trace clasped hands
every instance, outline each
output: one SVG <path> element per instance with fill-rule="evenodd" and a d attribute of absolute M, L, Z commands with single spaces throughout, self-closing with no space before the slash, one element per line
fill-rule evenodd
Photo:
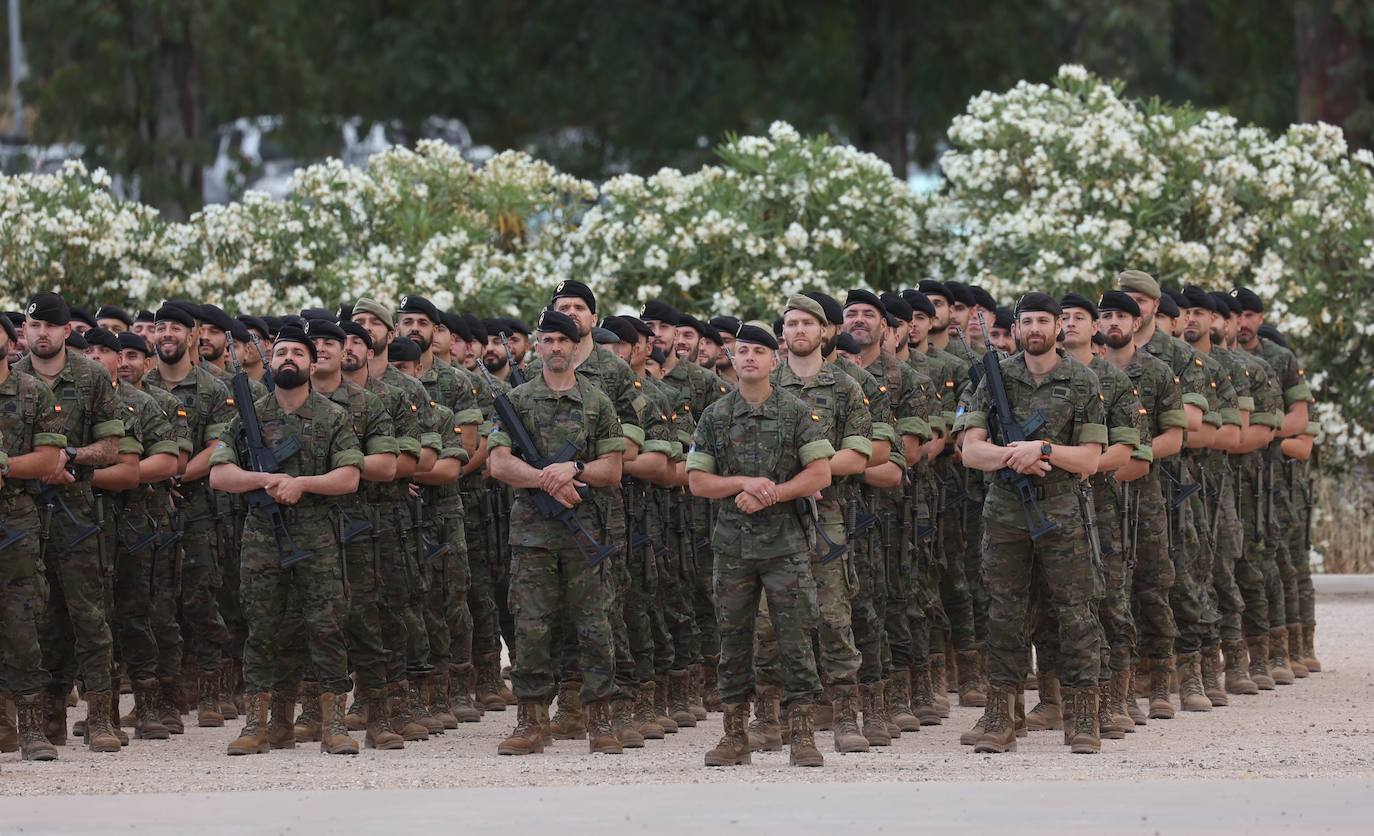
<path fill-rule="evenodd" d="M 577 490 L 585 486 L 576 479 L 577 473 L 576 463 L 570 461 L 550 464 L 539 471 L 539 487 L 565 507 L 574 508 L 583 501 Z"/>
<path fill-rule="evenodd" d="M 1002 466 L 1024 475 L 1031 476 L 1045 476 L 1053 469 L 1051 464 L 1041 458 L 1041 452 L 1042 442 L 1038 440 L 1015 441 L 1004 447 Z"/>

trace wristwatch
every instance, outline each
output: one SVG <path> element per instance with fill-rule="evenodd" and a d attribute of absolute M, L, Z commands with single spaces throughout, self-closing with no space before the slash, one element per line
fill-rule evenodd
<path fill-rule="evenodd" d="M 78 453 L 78 447 L 71 445 L 64 448 L 70 463 L 74 464 Z"/>
<path fill-rule="evenodd" d="M 1048 461 L 1052 453 L 1053 449 L 1052 445 L 1048 442 L 1042 442 L 1040 458 L 1044 461 Z"/>
<path fill-rule="evenodd" d="M 574 462 L 575 466 L 575 470 L 578 475 L 581 475 L 585 471 L 586 467 L 585 463 L 579 461 Z"/>

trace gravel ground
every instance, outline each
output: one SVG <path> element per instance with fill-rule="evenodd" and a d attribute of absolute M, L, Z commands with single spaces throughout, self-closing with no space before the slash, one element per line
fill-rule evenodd
<path fill-rule="evenodd" d="M 258 756 L 228 758 L 223 751 L 238 729 L 237 721 L 222 729 L 193 728 L 169 741 L 134 741 L 118 755 L 94 755 L 78 745 L 67 745 L 56 763 L 21 762 L 17 752 L 0 756 L 0 795 L 236 792 L 260 790 L 393 789 L 463 787 L 530 787 L 605 784 L 787 783 L 954 781 L 1115 780 L 1209 778 L 1374 778 L 1374 660 L 1368 637 L 1374 633 L 1374 594 L 1320 595 L 1318 601 L 1318 650 L 1325 672 L 1255 697 L 1232 697 L 1231 706 L 1203 714 L 1181 714 L 1173 721 L 1154 721 L 1123 741 L 1103 741 L 1103 755 L 1073 758 L 1061 744 L 1059 732 L 1043 732 L 1021 740 L 1018 752 L 1004 756 L 974 755 L 957 737 L 976 720 L 979 710 L 956 708 L 944 725 L 906 734 L 891 747 L 863 755 L 841 756 L 830 751 L 830 734 L 817 734 L 828 761 L 824 770 L 790 770 L 785 753 L 755 753 L 752 768 L 706 770 L 701 756 L 720 736 L 719 714 L 697 727 L 621 756 L 588 756 L 585 742 L 560 741 L 540 755 L 517 758 L 497 757 L 495 747 L 514 723 L 514 712 L 488 713 L 483 721 L 395 752 L 364 751 L 357 757 L 326 757 L 314 745 Z"/>

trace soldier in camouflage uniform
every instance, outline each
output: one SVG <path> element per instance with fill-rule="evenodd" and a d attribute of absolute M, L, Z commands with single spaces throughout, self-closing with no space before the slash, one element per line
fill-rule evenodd
<path fill-rule="evenodd" d="M 970 467 L 994 474 L 1009 469 L 1032 480 L 1042 514 L 1056 526 L 1033 540 L 1030 536 L 1029 508 L 1024 508 L 1009 480 L 994 481 L 985 504 L 983 546 L 986 578 L 991 596 L 989 651 L 989 691 L 983 731 L 975 743 L 975 752 L 1014 751 L 1016 736 L 1013 708 L 1028 670 L 1028 592 L 1034 582 L 1032 566 L 1040 572 L 1059 626 L 1060 668 L 1064 699 L 1073 723 L 1064 736 L 1075 752 L 1098 752 L 1098 679 L 1102 631 L 1092 604 L 1102 591 L 1079 501 L 1080 480 L 1095 471 L 1108 438 L 1100 387 L 1092 370 L 1056 351 L 1060 305 L 1044 293 L 1028 293 L 1018 302 L 1017 319 L 1024 351 L 1000 362 L 1011 409 L 1022 422 L 1038 410 L 1047 420 L 1035 439 L 1002 446 L 990 440 L 990 427 L 1003 437 L 986 379 L 970 398 L 963 444 L 964 462 Z"/>
<path fill-rule="evenodd" d="M 516 620 L 517 648 L 512 678 L 518 702 L 516 728 L 498 748 L 498 753 L 520 755 L 543 750 L 546 707 L 557 686 L 553 625 L 569 621 L 577 637 L 578 667 L 589 747 L 592 752 L 618 754 L 623 750 L 611 730 L 610 699 L 616 694 L 615 651 L 608 614 L 612 601 L 610 557 L 591 567 L 562 524 L 539 513 L 529 491 L 542 490 L 576 513 L 583 528 L 595 536 L 607 530 L 606 505 L 595 498 L 596 491 L 619 488 L 624 436 L 610 399 L 574 371 L 575 353 L 581 338 L 577 322 L 552 310 L 543 312 L 537 328 L 541 369 L 532 370 L 529 382 L 511 391 L 510 403 L 538 449 L 524 454 L 550 456 L 570 442 L 577 450 L 576 458 L 537 469 L 516 456 L 510 428 L 498 426 L 491 435 L 491 476 L 519 490 L 512 512 L 512 610 Z M 577 488 L 587 486 L 586 499 Z"/>
<path fill-rule="evenodd" d="M 356 754 L 359 749 L 344 725 L 345 697 L 350 688 L 345 630 L 347 596 L 338 540 L 330 510 L 334 497 L 356 493 L 365 459 L 348 412 L 309 388 L 309 377 L 316 355 L 311 339 L 298 328 L 284 326 L 274 343 L 270 365 L 276 389 L 253 405 L 267 446 L 274 447 L 293 437 L 299 441 L 302 449 L 280 463 L 280 473 L 260 473 L 239 465 L 248 461 L 244 429 L 237 415 L 223 434 L 211 459 L 213 488 L 240 495 L 262 489 L 280 508 L 291 542 L 275 534 L 266 509 L 253 511 L 245 523 L 242 556 L 244 575 L 243 598 L 249 633 L 245 654 L 244 677 L 250 697 L 248 716 L 239 737 L 228 746 L 230 756 L 270 752 L 268 715 L 280 629 L 292 610 L 298 608 L 306 624 L 312 662 L 321 685 L 322 751 L 332 754 Z M 285 568 L 280 562 L 291 553 L 291 544 L 309 554 Z"/>
<path fill-rule="evenodd" d="M 81 677 L 88 706 L 86 741 L 92 751 L 117 752 L 121 744 L 110 721 L 112 696 L 112 640 L 105 603 L 106 560 L 98 535 L 75 541 L 80 531 L 92 525 L 94 510 L 91 481 L 94 468 L 132 463 L 117 452 L 124 435 L 123 411 L 109 375 L 99 365 L 66 348 L 65 341 L 71 330 L 69 308 L 58 294 L 40 293 L 31 298 L 24 326 L 29 352 L 13 369 L 36 377 L 55 394 L 66 440 L 57 471 L 41 480 L 48 495 L 39 494 L 37 503 L 47 506 L 42 555 L 48 583 L 48 596 L 39 635 L 49 680 L 45 734 L 54 745 L 66 744 L 65 700 L 77 675 Z"/>

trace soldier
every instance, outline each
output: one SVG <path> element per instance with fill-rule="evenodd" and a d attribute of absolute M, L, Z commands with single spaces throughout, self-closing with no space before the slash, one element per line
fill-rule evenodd
<path fill-rule="evenodd" d="M 125 331 L 129 331 L 134 325 L 134 320 L 127 311 L 112 305 L 102 305 L 97 310 L 95 316 L 97 326 L 115 334 Z"/>
<path fill-rule="evenodd" d="M 1015 751 L 1016 735 L 1013 705 L 1025 680 L 1029 647 L 1026 629 L 1033 566 L 1041 573 L 1059 629 L 1064 700 L 1074 721 L 1066 736 L 1075 753 L 1099 752 L 1097 691 L 1101 630 L 1091 603 L 1100 594 L 1078 495 L 1080 480 L 1096 471 L 1107 437 L 1100 388 L 1092 371 L 1055 350 L 1061 307 L 1044 293 L 1028 293 L 1018 302 L 1017 323 L 1024 351 L 1000 362 L 1012 414 L 1028 416 L 1038 410 L 1047 417 L 1039 438 L 999 445 L 990 439 L 989 427 L 996 427 L 1000 438 L 1011 429 L 1001 426 L 986 379 L 980 382 L 964 418 L 963 456 L 966 466 L 991 473 L 1012 472 L 1031 479 L 1041 512 L 1055 527 L 1033 539 L 1030 535 L 1031 510 L 1023 505 L 1009 477 L 994 482 L 985 503 L 983 545 L 985 572 L 992 605 L 989 615 L 989 690 L 983 730 L 974 747 L 975 753 Z"/>
<path fill-rule="evenodd" d="M 332 497 L 355 493 L 365 460 L 347 412 L 308 387 L 317 355 L 308 335 L 296 328 L 283 328 L 275 341 L 271 361 L 275 390 L 254 404 L 265 444 L 273 448 L 290 438 L 298 439 L 302 448 L 280 464 L 280 472 L 262 473 L 240 466 L 249 460 L 242 420 L 237 416 L 224 433 L 211 459 L 211 487 L 239 495 L 261 490 L 280 508 L 290 538 L 275 530 L 266 508 L 256 507 L 245 522 L 242 559 L 244 570 L 243 600 L 248 629 L 243 673 L 250 696 L 247 718 L 239 737 L 228 745 L 228 755 L 259 754 L 269 752 L 268 719 L 276 639 L 295 595 L 307 626 L 311 657 L 321 685 L 322 751 L 332 754 L 356 754 L 359 749 L 344 725 L 344 700 L 350 686 L 344 628 L 347 604 L 343 574 L 329 510 Z M 292 547 L 309 554 L 284 568 L 281 560 L 292 553 Z"/>
<path fill-rule="evenodd" d="M 43 734 L 44 692 L 50 681 L 44 667 L 38 632 L 45 602 L 40 515 L 34 500 L 34 491 L 24 488 L 25 480 L 41 480 L 57 470 L 62 449 L 67 446 L 62 415 L 52 391 L 33 376 L 10 368 L 9 354 L 17 333 L 9 317 L 0 318 L 0 340 L 0 452 L 0 506 L 4 524 L 0 584 L 4 596 L 0 608 L 0 689 L 17 704 L 17 745 L 24 760 L 55 761 L 59 753 Z"/>
<path fill-rule="evenodd" d="M 738 318 L 726 315 L 711 317 L 708 323 L 720 333 L 721 343 L 721 349 L 715 365 L 712 369 L 725 384 L 731 386 L 737 385 L 737 380 L 730 356 L 730 351 L 733 347 L 735 338 L 734 333 L 741 322 Z"/>
<path fill-rule="evenodd" d="M 141 309 L 135 319 L 131 327 L 132 332 L 142 337 L 151 343 L 155 328 L 155 318 L 153 312 L 146 309 Z"/>
<path fill-rule="evenodd" d="M 591 753 L 619 754 L 623 749 L 612 732 L 609 699 L 615 694 L 614 655 L 608 612 L 611 601 L 609 558 L 590 567 L 579 549 L 570 544 L 568 531 L 557 521 L 542 516 L 529 493 L 540 489 L 576 513 L 585 531 L 605 531 L 604 505 L 589 496 L 585 501 L 578 489 L 612 489 L 620 484 L 625 439 L 609 398 L 575 372 L 574 360 L 582 336 L 578 323 L 554 311 L 544 311 L 537 324 L 540 369 L 509 395 L 517 415 L 539 449 L 523 454 L 547 456 L 571 442 L 577 449 L 577 459 L 536 468 L 519 458 L 512 449 L 512 428 L 500 427 L 491 433 L 491 476 L 517 490 L 511 517 L 512 558 L 511 605 L 515 617 L 517 646 L 512 678 L 518 704 L 516 729 L 498 747 L 498 754 L 522 755 L 543 750 L 546 707 L 557 686 L 552 625 L 568 622 L 575 631 L 586 727 Z"/>
<path fill-rule="evenodd" d="M 995 319 L 989 331 L 989 337 L 993 347 L 1007 355 L 1014 353 L 1019 350 L 1015 339 L 1012 311 L 1008 306 L 998 306 Z"/>

